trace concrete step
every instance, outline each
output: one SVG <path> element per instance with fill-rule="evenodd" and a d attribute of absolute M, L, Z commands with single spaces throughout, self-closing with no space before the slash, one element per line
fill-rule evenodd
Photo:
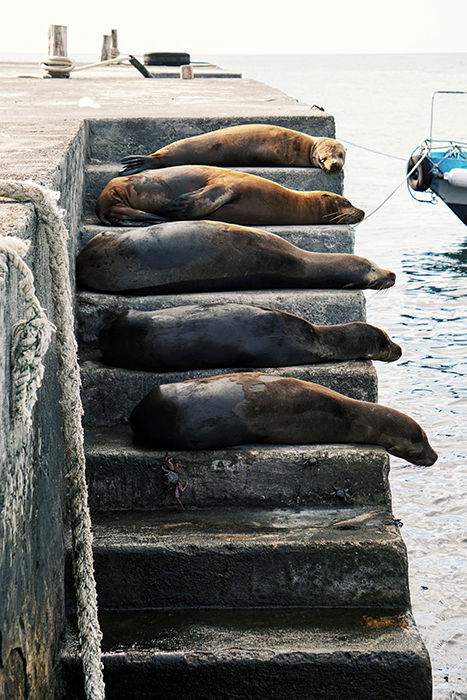
<path fill-rule="evenodd" d="M 390 511 L 385 508 L 312 509 L 299 507 L 278 509 L 230 508 L 180 510 L 179 506 L 171 511 L 108 512 L 95 514 L 93 521 L 95 571 L 100 609 L 127 609 L 159 607 L 253 607 L 298 606 L 349 607 L 374 606 L 407 608 L 409 604 L 406 550 Z"/>
<path fill-rule="evenodd" d="M 339 226 L 293 226 L 266 226 L 261 229 L 275 234 L 289 242 L 305 250 L 312 252 L 335 253 L 353 253 L 355 236 L 353 226 Z M 110 230 L 124 232 L 129 231 L 131 227 L 110 227 L 92 223 L 92 219 L 88 217 L 83 223 L 79 236 L 79 248 L 83 247 L 94 235 Z"/>
<path fill-rule="evenodd" d="M 155 118 L 101 119 L 93 119 L 88 123 L 90 143 L 90 158 L 96 161 L 119 162 L 125 156 L 131 154 L 149 154 L 172 142 L 229 126 L 245 123 L 266 123 L 296 130 L 315 136 L 335 138 L 335 122 L 331 115 L 315 110 L 308 115 L 247 117 L 243 115 L 225 117 Z"/>
<path fill-rule="evenodd" d="M 341 393 L 360 400 L 377 401 L 377 380 L 376 371 L 370 361 L 354 361 L 295 366 L 267 368 L 226 368 L 160 373 L 125 369 L 107 366 L 95 359 L 89 359 L 81 363 L 82 397 L 84 408 L 84 423 L 88 425 L 109 426 L 128 422 L 128 417 L 132 409 L 156 385 L 183 381 L 191 379 L 243 371 L 260 371 L 318 383 Z"/>
<path fill-rule="evenodd" d="M 260 176 L 293 190 L 320 190 L 342 194 L 344 177 L 342 172 L 338 173 L 327 173 L 319 168 L 295 167 L 291 168 L 273 167 L 234 167 L 230 169 Z M 104 187 L 111 179 L 118 176 L 122 166 L 118 163 L 102 163 L 100 164 L 91 164 L 86 167 L 85 182 L 85 198 L 86 210 L 93 212 L 97 198 Z"/>
<path fill-rule="evenodd" d="M 82 292 L 78 294 L 78 337 L 82 351 L 97 348 L 97 337 L 101 328 L 117 314 L 129 309 L 142 310 L 155 310 L 188 304 L 203 304 L 230 303 L 257 304 L 274 308 L 298 315 L 317 325 L 335 324 L 366 320 L 364 292 L 357 290 L 301 290 L 258 290 L 238 292 L 217 292 L 136 296 L 126 295 L 114 295 L 91 292 Z"/>
<path fill-rule="evenodd" d="M 100 620 L 103 633 L 103 664 L 108 700 L 153 700 L 159 687 L 164 700 L 293 700 L 431 700 L 431 673 L 429 657 L 410 615 L 402 611 L 378 609 L 341 610 L 280 609 L 252 610 L 202 610 L 159 610 L 135 612 L 101 613 Z M 73 629 L 61 659 L 65 694 L 67 700 L 84 700 L 77 634 Z"/>
<path fill-rule="evenodd" d="M 178 457 L 183 466 L 181 480 L 189 485 L 181 497 L 185 508 L 201 508 L 239 505 L 257 507 L 273 507 L 306 505 L 315 507 L 390 506 L 390 494 L 388 482 L 389 460 L 386 451 L 382 447 L 362 445 L 252 445 L 214 450 L 182 451 Z M 120 426 L 111 428 L 87 429 L 85 445 L 90 506 L 94 511 L 180 509 L 172 492 L 168 492 L 162 483 L 162 467 L 166 452 L 135 444 L 129 426 Z"/>

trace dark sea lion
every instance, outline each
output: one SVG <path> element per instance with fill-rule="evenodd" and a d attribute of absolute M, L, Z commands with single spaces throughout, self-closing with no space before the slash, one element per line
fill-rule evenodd
<path fill-rule="evenodd" d="M 395 279 L 394 273 L 381 269 L 364 258 L 349 254 L 310 253 L 295 246 L 274 234 L 240 226 L 208 221 L 175 222 L 124 232 L 108 232 L 95 235 L 81 251 L 77 259 L 77 273 L 80 284 L 88 288 L 108 292 L 152 293 L 285 288 L 381 289 L 393 286 Z"/>
<path fill-rule="evenodd" d="M 393 409 L 373 403 L 352 399 L 316 384 L 292 378 L 285 378 L 259 373 L 238 373 L 157 386 L 131 412 L 130 423 L 136 437 L 155 446 L 170 449 L 212 449 L 248 443 L 299 444 L 332 443 L 360 443 L 381 445 L 391 454 L 417 465 L 429 466 L 438 459 L 421 427 L 411 418 Z"/>
<path fill-rule="evenodd" d="M 156 311 L 139 311 L 130 310 L 120 314 L 102 330 L 99 336 L 99 344 L 104 362 L 114 366 L 151 371 L 183 370 L 222 367 L 275 367 L 343 360 L 364 359 L 377 359 L 390 362 L 400 358 L 401 350 L 381 329 L 362 322 L 357 322 L 328 326 L 318 326 L 292 314 L 266 307 L 231 303 L 225 304 L 180 306 Z"/>
<path fill-rule="evenodd" d="M 345 160 L 346 148 L 339 142 L 332 138 L 316 137 L 287 128 L 265 124 L 242 124 L 221 129 L 179 140 L 164 147 L 149 155 L 130 155 L 121 160 L 123 164 L 122 173 L 126 175 L 140 172 L 147 169 L 161 168 L 189 164 L 201 164 L 217 166 L 312 167 L 320 168 L 327 172 L 336 172 L 342 170 Z"/>
<path fill-rule="evenodd" d="M 247 225 L 326 224 L 356 224 L 364 218 L 364 212 L 353 206 L 344 196 L 322 191 L 294 191 L 266 179 L 251 174 L 210 166 L 187 165 L 170 167 L 112 179 L 99 195 L 96 206 L 96 213 L 102 223 L 108 225 L 144 225 L 171 220 L 207 219 Z"/>

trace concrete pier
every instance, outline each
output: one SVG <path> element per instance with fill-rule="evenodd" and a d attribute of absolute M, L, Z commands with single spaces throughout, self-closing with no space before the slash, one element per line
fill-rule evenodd
<path fill-rule="evenodd" d="M 347 700 L 429 700 L 431 693 L 430 662 L 411 615 L 405 547 L 391 510 L 387 452 L 372 445 L 251 445 L 228 449 L 182 453 L 189 487 L 183 497 L 185 512 L 160 485 L 164 452 L 134 445 L 127 423 L 129 411 L 152 385 L 239 369 L 156 374 L 107 367 L 99 360 L 96 339 L 102 324 L 126 308 L 157 309 L 193 301 L 208 304 L 222 300 L 259 303 L 297 313 L 318 324 L 365 320 L 364 293 L 355 290 L 267 290 L 135 297 L 77 291 L 75 299 L 76 329 L 80 348 L 89 495 L 93 518 L 95 566 L 104 637 L 104 661 L 108 700 L 161 697 L 215 700 L 221 687 L 223 698 Z M 91 236 L 103 230 L 92 211 L 95 198 L 102 185 L 117 172 L 119 158 L 132 152 L 148 153 L 168 142 L 232 124 L 267 122 L 322 136 L 335 136 L 334 117 L 306 106 L 274 89 L 251 80 L 218 78 L 211 80 L 145 80 L 133 68 L 121 66 L 74 74 L 67 82 L 17 77 L 41 74 L 35 65 L 0 65 L 2 177 L 31 179 L 60 192 L 70 231 L 70 259 Z M 3 518 L 11 523 L 0 551 L 0 596 L 8 602 L 0 614 L 1 636 L 0 695 L 13 698 L 18 688 L 26 689 L 18 697 L 62 699 L 84 698 L 80 665 L 74 632 L 62 643 L 67 617 L 73 627 L 74 596 L 64 536 L 62 419 L 56 383 L 56 350 L 53 345 L 46 358 L 46 374 L 35 411 L 32 437 L 19 459 L 8 437 L 12 423 L 9 411 L 10 371 L 8 360 L 0 362 L 1 409 L 0 500 Z M 317 382 L 357 398 L 377 401 L 376 372 L 371 362 L 344 362 L 261 370 Z M 0 231 L 33 240 L 27 261 L 34 270 L 39 298 L 53 321 L 47 253 L 43 233 L 31 205 L 0 201 Z M 353 252 L 354 234 L 351 227 L 274 227 L 271 231 L 310 251 Z M 296 189 L 343 190 L 343 177 L 310 169 L 249 169 Z M 0 357 L 8 358 L 13 325 L 22 314 L 22 302 L 15 274 L 0 278 Z M 18 487 L 18 465 L 28 478 Z"/>

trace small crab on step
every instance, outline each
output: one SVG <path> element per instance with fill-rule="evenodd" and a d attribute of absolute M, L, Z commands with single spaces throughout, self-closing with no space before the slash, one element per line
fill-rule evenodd
<path fill-rule="evenodd" d="M 185 465 L 177 460 L 177 455 L 170 457 L 167 452 L 164 458 L 164 464 L 161 465 L 163 483 L 167 492 L 173 491 L 177 501 L 184 510 L 185 508 L 181 500 L 181 495 L 186 489 L 188 485 L 187 480 L 182 486 L 181 475 L 181 469 L 185 467 Z"/>
<path fill-rule="evenodd" d="M 353 495 L 352 490 L 350 484 L 345 487 L 341 488 L 334 486 L 334 490 L 329 493 L 330 497 L 336 498 L 342 501 L 346 504 L 351 504 L 353 501 Z"/>

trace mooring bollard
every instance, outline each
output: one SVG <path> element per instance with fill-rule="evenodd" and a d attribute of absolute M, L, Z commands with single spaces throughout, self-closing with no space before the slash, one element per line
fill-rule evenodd
<path fill-rule="evenodd" d="M 194 74 L 193 67 L 190 63 L 185 65 L 181 65 L 180 68 L 180 78 L 183 79 L 192 79 L 194 78 Z"/>
<path fill-rule="evenodd" d="M 110 51 L 111 55 L 110 58 L 116 58 L 119 56 L 120 52 L 118 48 L 118 34 L 117 29 L 112 29 L 111 32 L 111 47 Z"/>
<path fill-rule="evenodd" d="M 111 45 L 111 35 L 103 35 L 103 40 L 101 52 L 101 61 L 106 61 L 114 57 L 110 54 L 112 54 Z"/>
<path fill-rule="evenodd" d="M 48 32 L 48 57 L 41 64 L 47 72 L 46 78 L 70 78 L 70 71 L 74 65 L 74 61 L 67 57 L 67 26 L 61 25 L 50 25 Z"/>

